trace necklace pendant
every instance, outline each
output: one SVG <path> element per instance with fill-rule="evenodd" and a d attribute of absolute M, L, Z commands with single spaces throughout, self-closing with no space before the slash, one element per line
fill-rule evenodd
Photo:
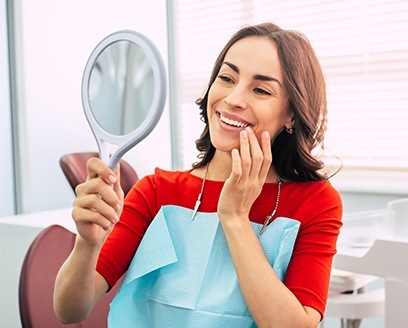
<path fill-rule="evenodd" d="M 262 234 L 266 228 L 269 224 L 273 217 L 276 211 L 277 210 L 275 210 L 271 213 L 272 214 L 267 216 L 261 229 L 259 232 L 259 234 Z"/>
<path fill-rule="evenodd" d="M 278 185 L 277 195 L 275 203 L 275 207 L 271 214 L 267 216 L 261 229 L 259 232 L 259 235 L 261 235 L 272 220 L 278 208 L 280 196 L 281 186 L 282 182 L 283 182 L 281 178 L 278 175 L 277 179 Z"/>
<path fill-rule="evenodd" d="M 263 233 L 272 217 L 273 216 L 268 215 L 266 218 L 264 223 L 260 231 L 259 232 L 260 236 Z"/>
<path fill-rule="evenodd" d="M 210 162 L 207 162 L 205 169 L 204 176 L 201 187 L 201 190 L 196 201 L 190 221 L 191 219 L 192 221 L 195 217 L 201 203 L 201 199 L 204 189 L 207 177 L 208 171 L 209 166 Z"/>
<path fill-rule="evenodd" d="M 193 220 L 194 219 L 199 207 L 201 203 L 201 202 L 198 198 L 197 200 L 194 207 L 193 212 L 193 213 L 190 220 Z"/>

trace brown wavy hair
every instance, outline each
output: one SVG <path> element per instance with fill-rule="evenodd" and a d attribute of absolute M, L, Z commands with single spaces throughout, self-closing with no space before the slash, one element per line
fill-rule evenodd
<path fill-rule="evenodd" d="M 327 179 L 326 174 L 322 172 L 324 165 L 323 161 L 312 154 L 313 150 L 319 146 L 323 151 L 324 134 L 326 130 L 327 118 L 326 84 L 322 70 L 316 55 L 307 38 L 300 32 L 289 30 L 285 30 L 272 23 L 263 23 L 244 27 L 234 34 L 222 50 L 215 62 L 207 88 L 203 95 L 196 102 L 200 109 L 201 120 L 205 123 L 205 127 L 200 137 L 196 142 L 196 146 L 200 154 L 198 155 L 199 161 L 193 164 L 193 168 L 203 167 L 214 157 L 215 149 L 210 140 L 210 134 L 207 113 L 208 96 L 210 87 L 216 78 L 227 53 L 233 44 L 246 37 L 266 37 L 276 43 L 283 73 L 283 83 L 286 88 L 290 104 L 290 108 L 293 112 L 294 118 L 293 134 L 289 134 L 285 129 L 276 137 L 272 145 L 273 164 L 280 178 L 292 181 L 319 181 Z"/>

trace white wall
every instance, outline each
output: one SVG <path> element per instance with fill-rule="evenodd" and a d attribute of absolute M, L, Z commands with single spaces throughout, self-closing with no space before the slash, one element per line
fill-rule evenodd
<path fill-rule="evenodd" d="M 104 1 L 79 1 L 20 0 L 21 4 L 23 46 L 25 113 L 25 125 L 23 133 L 24 150 L 21 169 L 25 171 L 24 192 L 24 213 L 71 206 L 74 195 L 61 171 L 58 161 L 63 154 L 81 151 L 97 150 L 96 143 L 84 116 L 81 101 L 81 83 L 83 70 L 89 56 L 96 45 L 107 35 L 120 29 L 132 29 L 144 34 L 152 40 L 159 49 L 167 66 L 167 43 L 166 2 L 159 0 L 145 2 L 130 0 Z M 169 109 L 167 104 L 160 122 L 154 132 L 132 150 L 125 157 L 135 168 L 140 176 L 153 172 L 154 167 L 170 168 L 171 161 Z"/>
<path fill-rule="evenodd" d="M 13 172 L 11 132 L 10 109 L 10 92 L 8 83 L 9 79 L 9 69 L 7 46 L 7 32 L 6 5 L 5 0 L 1 0 L 0 3 L 0 149 L 1 153 L 0 166 L 0 172 L 2 172 L 2 180 L 0 188 L 0 216 L 2 216 L 14 214 L 14 205 Z"/>

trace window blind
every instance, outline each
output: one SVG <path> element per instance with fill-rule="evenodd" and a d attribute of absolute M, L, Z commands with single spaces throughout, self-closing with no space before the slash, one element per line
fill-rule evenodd
<path fill-rule="evenodd" d="M 300 0 L 229 0 L 221 2 L 213 0 L 176 0 L 173 8 L 175 17 L 173 22 L 177 47 L 175 53 L 175 65 L 179 83 L 176 88 L 178 101 L 174 110 L 178 112 L 180 146 L 175 155 L 180 158 L 180 168 L 189 168 L 196 159 L 195 141 L 202 131 L 203 124 L 199 119 L 199 111 L 194 102 L 204 91 L 217 55 L 231 35 L 242 25 L 271 21 L 287 29 L 299 30 L 307 36 L 319 57 L 327 81 L 329 120 L 325 144 L 328 164 L 334 163 L 339 156 L 345 167 L 352 168 L 374 168 L 390 170 L 408 170 L 408 18 L 408 2 L 380 0 L 366 1 Z"/>

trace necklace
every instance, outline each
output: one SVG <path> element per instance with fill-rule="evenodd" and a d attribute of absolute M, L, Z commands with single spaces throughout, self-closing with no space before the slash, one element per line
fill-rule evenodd
<path fill-rule="evenodd" d="M 280 197 L 281 190 L 282 180 L 278 175 L 277 177 L 278 187 L 277 196 L 275 202 L 275 206 L 273 210 L 270 215 L 267 216 L 261 229 L 258 234 L 262 234 L 273 218 L 278 208 Z M 208 162 L 205 167 L 204 177 L 202 183 L 200 192 L 196 201 L 191 219 L 192 220 L 194 219 L 201 203 L 201 197 L 202 197 L 206 181 L 207 180 L 208 170 L 210 162 Z"/>
<path fill-rule="evenodd" d="M 271 214 L 267 216 L 261 229 L 258 234 L 262 234 L 271 221 L 276 212 L 278 208 L 280 198 L 280 194 L 281 188 L 282 180 L 278 175 L 277 177 L 278 187 L 277 196 L 275 202 L 275 206 Z"/>
<path fill-rule="evenodd" d="M 205 165 L 205 170 L 204 177 L 202 183 L 200 192 L 196 201 L 191 219 L 192 220 L 194 219 L 197 212 L 201 203 L 201 198 L 204 190 L 205 184 L 207 178 L 208 170 L 210 162 L 207 162 L 206 167 Z"/>

